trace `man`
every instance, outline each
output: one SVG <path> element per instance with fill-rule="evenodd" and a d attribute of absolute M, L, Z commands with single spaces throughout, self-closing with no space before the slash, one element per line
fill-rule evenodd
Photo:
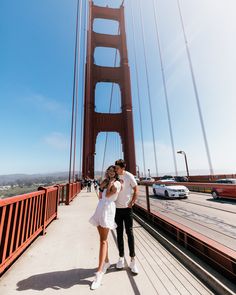
<path fill-rule="evenodd" d="M 116 170 L 117 174 L 118 174 L 121 181 L 122 187 L 121 191 L 119 192 L 118 197 L 116 201 L 116 210 L 115 221 L 117 225 L 117 238 L 119 253 L 119 260 L 116 265 L 116 269 L 122 269 L 124 266 L 124 241 L 123 236 L 124 224 L 128 240 L 129 252 L 131 259 L 129 267 L 134 274 L 138 274 L 138 269 L 135 260 L 135 249 L 134 245 L 133 224 L 133 210 L 132 208 L 137 198 L 138 194 L 138 186 L 133 174 L 125 170 L 126 164 L 124 160 L 120 159 L 115 162 Z"/>

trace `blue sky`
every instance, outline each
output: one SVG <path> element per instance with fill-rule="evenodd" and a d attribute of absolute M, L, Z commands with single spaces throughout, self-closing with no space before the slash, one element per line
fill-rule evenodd
<path fill-rule="evenodd" d="M 0 174 L 23 173 L 42 173 L 68 170 L 69 162 L 70 123 L 73 76 L 73 67 L 75 32 L 76 0 L 71 0 L 29 1 L 31 0 L 13 1 L 1 0 L 0 5 L 0 99 L 1 103 L 0 114 L 1 121 L 0 128 L 1 139 L 0 150 Z M 216 172 L 225 172 L 236 173 L 236 115 L 236 90 L 235 75 L 236 61 L 235 50 L 236 21 L 234 14 L 236 7 L 235 0 L 180 0 L 204 120 L 213 167 Z M 163 60 L 174 140 L 176 150 L 182 149 L 187 153 L 191 173 L 209 172 L 209 170 L 189 68 L 176 0 L 154 0 L 156 4 Z M 141 1 L 146 47 L 147 61 L 155 139 L 157 150 L 158 169 L 160 174 L 170 173 L 174 171 L 171 146 L 156 37 L 152 0 Z M 138 5 L 139 1 L 126 1 L 126 26 L 132 86 L 134 117 L 136 157 L 138 165 L 143 172 L 143 166 L 137 91 L 137 79 L 135 71 L 134 47 L 139 61 L 138 67 L 140 96 L 142 106 L 142 121 L 144 133 L 145 166 L 155 175 L 153 147 L 144 60 L 144 53 L 141 36 L 141 26 Z M 111 86 L 100 82 L 96 89 L 96 111 L 108 112 Z M 105 159 L 105 167 L 122 155 L 120 140 L 118 134 L 109 134 L 108 139 L 108 146 Z M 95 53 L 96 64 L 113 65 L 115 50 L 98 48 Z M 95 168 L 101 170 L 104 151 L 105 134 L 101 134 L 97 137 Z M 97 32 L 117 33 L 117 25 L 111 22 L 107 25 L 104 21 L 95 21 L 94 28 Z M 119 87 L 115 85 L 111 112 L 118 112 L 120 107 Z M 82 67 L 80 72 L 79 111 L 79 124 L 81 119 L 83 72 Z M 182 155 L 176 155 L 177 165 L 180 175 L 185 172 L 184 161 Z M 122 1 L 96 0 L 96 4 L 118 7 Z M 131 15 L 131 7 L 134 14 L 136 44 L 133 41 Z M 78 127 L 77 146 L 81 145 L 80 127 Z M 79 159 L 80 151 L 78 148 L 77 168 L 80 163 Z M 81 61 L 84 52 L 81 44 Z"/>

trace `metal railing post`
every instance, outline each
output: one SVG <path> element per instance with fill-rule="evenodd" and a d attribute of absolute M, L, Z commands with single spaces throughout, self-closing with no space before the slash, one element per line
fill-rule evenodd
<path fill-rule="evenodd" d="M 39 187 L 38 190 L 44 190 L 44 194 L 43 209 L 43 213 L 42 228 L 43 228 L 42 235 L 45 235 L 46 233 L 46 218 L 47 206 L 47 202 L 48 194 L 47 189 L 43 187 Z"/>
<path fill-rule="evenodd" d="M 149 192 L 149 188 L 146 184 L 146 194 L 147 208 L 148 213 L 150 213 L 150 205 Z"/>
<path fill-rule="evenodd" d="M 66 186 L 66 200 L 65 204 L 68 205 L 69 205 L 70 201 L 70 184 L 69 182 Z"/>

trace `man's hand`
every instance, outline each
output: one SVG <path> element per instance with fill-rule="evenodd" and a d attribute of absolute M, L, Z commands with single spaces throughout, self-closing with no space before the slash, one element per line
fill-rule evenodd
<path fill-rule="evenodd" d="M 134 206 L 135 202 L 136 201 L 131 200 L 128 205 L 128 208 L 132 208 Z"/>
<path fill-rule="evenodd" d="M 132 189 L 134 190 L 133 196 L 131 201 L 129 202 L 128 207 L 131 208 L 133 207 L 137 199 L 138 195 L 138 186 L 136 186 Z"/>

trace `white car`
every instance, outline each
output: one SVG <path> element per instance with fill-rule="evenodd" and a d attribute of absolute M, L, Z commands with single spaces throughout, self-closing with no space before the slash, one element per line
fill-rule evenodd
<path fill-rule="evenodd" d="M 149 177 L 145 177 L 147 178 L 143 178 L 142 181 L 149 182 L 154 182 L 155 180 L 156 179 Z"/>
<path fill-rule="evenodd" d="M 171 179 L 161 179 L 157 181 L 159 182 L 163 182 L 164 183 L 171 182 L 175 182 L 177 181 L 173 178 L 169 178 Z"/>
<path fill-rule="evenodd" d="M 163 197 L 172 198 L 187 198 L 189 194 L 189 189 L 186 187 L 182 185 L 168 185 L 161 183 L 156 183 L 152 185 L 154 195 L 165 196 Z"/>

